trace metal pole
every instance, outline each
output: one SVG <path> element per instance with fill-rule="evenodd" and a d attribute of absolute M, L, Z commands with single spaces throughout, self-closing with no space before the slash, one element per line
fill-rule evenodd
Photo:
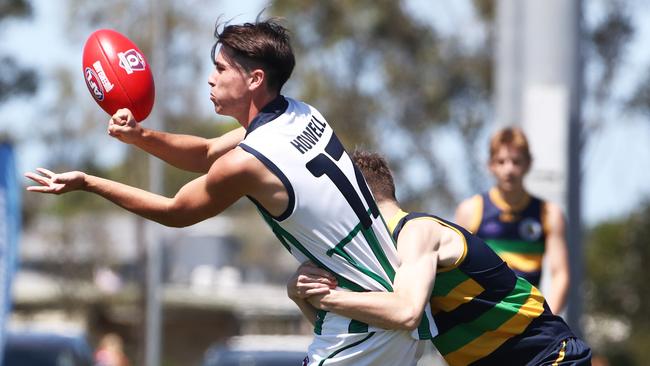
<path fill-rule="evenodd" d="M 150 220 L 147 225 L 147 284 L 145 366 L 159 366 L 161 357 L 161 344 L 162 334 L 161 330 L 162 316 L 162 285 L 161 277 L 162 260 L 160 226 Z M 152 128 L 159 130 L 164 128 L 164 120 L 165 116 L 164 105 L 159 101 L 163 100 L 164 86 L 163 82 L 165 63 L 164 41 L 165 29 L 166 4 L 165 0 L 151 1 L 152 21 L 152 57 L 156 88 L 156 105 L 147 121 Z M 162 194 L 164 189 L 163 180 L 163 168 L 162 161 L 152 155 L 149 158 L 149 178 L 150 190 L 155 193 Z"/>
<path fill-rule="evenodd" d="M 582 330 L 580 320 L 583 311 L 581 290 L 583 281 L 584 269 L 583 233 L 581 207 L 582 166 L 581 162 L 582 150 L 582 137 L 581 98 L 583 87 L 582 73 L 576 70 L 582 70 L 583 58 L 581 37 L 582 33 L 582 0 L 572 2 L 576 16 L 574 27 L 575 37 L 574 44 L 576 55 L 574 59 L 573 90 L 571 104 L 572 105 L 569 123 L 569 172 L 567 207 L 567 212 L 569 224 L 567 228 L 567 237 L 569 245 L 569 250 L 571 285 L 568 296 L 567 320 L 572 329 L 578 336 L 582 336 Z"/>
<path fill-rule="evenodd" d="M 581 1 L 549 0 L 545 1 L 529 0 L 498 0 L 497 11 L 496 97 L 496 112 L 497 126 L 519 124 L 529 137 L 534 161 L 531 171 L 526 180 L 526 186 L 533 193 L 559 204 L 567 215 L 567 239 L 571 279 L 566 316 L 568 322 L 576 333 L 580 333 L 579 320 L 582 310 L 581 306 L 582 260 L 580 202 L 580 107 L 582 78 L 581 73 L 580 34 Z M 542 291 L 546 292 L 548 285 L 548 270 L 542 278 Z"/>

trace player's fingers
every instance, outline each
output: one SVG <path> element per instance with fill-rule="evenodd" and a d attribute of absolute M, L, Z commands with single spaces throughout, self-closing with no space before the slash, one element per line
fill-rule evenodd
<path fill-rule="evenodd" d="M 49 178 L 51 178 L 57 174 L 47 169 L 38 167 L 40 168 L 36 168 L 37 171 L 45 176 Z"/>
<path fill-rule="evenodd" d="M 315 267 L 317 268 L 308 268 L 304 271 L 304 275 L 305 274 L 312 277 L 319 277 L 327 279 L 331 281 L 335 281 L 336 280 L 334 276 L 329 272 L 320 268 Z"/>
<path fill-rule="evenodd" d="M 328 287 L 327 284 L 318 282 L 311 282 L 307 283 L 301 284 L 300 288 L 306 289 L 315 288 L 324 288 Z"/>
<path fill-rule="evenodd" d="M 328 286 L 321 284 L 316 284 L 312 283 L 312 284 L 301 285 L 297 286 L 295 293 L 301 298 L 305 298 L 310 296 L 316 293 L 323 293 L 329 291 L 330 288 Z"/>
<path fill-rule="evenodd" d="M 113 124 L 108 126 L 108 134 L 111 136 L 119 136 L 120 134 L 120 129 L 117 125 Z"/>
<path fill-rule="evenodd" d="M 29 186 L 25 189 L 28 191 L 38 192 L 43 193 L 51 193 L 53 192 L 52 188 L 51 188 L 47 186 Z"/>
<path fill-rule="evenodd" d="M 130 118 L 130 112 L 128 109 L 122 108 L 124 109 L 119 109 L 111 118 L 110 122 L 117 125 L 126 125 L 128 122 Z"/>
<path fill-rule="evenodd" d="M 109 126 L 114 125 L 122 125 L 126 124 L 126 118 L 122 118 L 121 116 L 116 113 L 116 114 L 113 115 L 109 121 Z"/>
<path fill-rule="evenodd" d="M 44 185 L 48 185 L 50 181 L 48 178 L 42 176 L 31 172 L 28 172 L 24 174 L 24 176 L 40 184 Z"/>
<path fill-rule="evenodd" d="M 120 116 L 124 121 L 129 122 L 132 120 L 133 120 L 133 115 L 131 111 L 127 108 L 123 108 L 119 110 L 118 113 L 120 113 Z"/>
<path fill-rule="evenodd" d="M 318 287 L 320 288 L 315 288 L 305 291 L 305 296 L 308 297 L 316 295 L 319 295 L 328 294 L 330 290 L 328 287 Z"/>
<path fill-rule="evenodd" d="M 315 283 L 319 283 L 323 284 L 331 282 L 331 280 L 321 276 L 309 274 L 302 274 L 298 276 L 297 282 L 302 284 Z"/>
<path fill-rule="evenodd" d="M 315 277 L 310 277 L 310 281 L 318 283 L 327 285 L 336 284 L 336 280 L 331 278 L 321 276 L 317 276 Z"/>

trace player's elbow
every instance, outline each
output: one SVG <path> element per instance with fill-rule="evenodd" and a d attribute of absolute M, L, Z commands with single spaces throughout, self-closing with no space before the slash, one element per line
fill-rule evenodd
<path fill-rule="evenodd" d="M 201 219 L 198 219 L 192 216 L 187 215 L 183 214 L 174 214 L 172 215 L 168 215 L 163 221 L 159 221 L 159 223 L 165 226 L 176 228 L 182 228 L 190 226 L 202 221 Z"/>
<path fill-rule="evenodd" d="M 422 315 L 422 311 L 411 306 L 406 306 L 399 312 L 399 316 L 396 323 L 399 329 L 404 330 L 410 331 L 416 329 L 419 325 L 421 321 Z"/>
<path fill-rule="evenodd" d="M 197 219 L 195 215 L 189 214 L 177 203 L 172 200 L 170 200 L 165 208 L 161 213 L 155 220 L 156 221 L 161 224 L 168 227 L 179 228 L 190 226 L 197 223 L 202 220 Z"/>
<path fill-rule="evenodd" d="M 177 228 L 182 228 L 190 226 L 194 224 L 194 223 L 187 222 L 186 220 L 179 220 L 171 218 L 168 219 L 157 221 L 161 224 L 168 227 Z"/>
<path fill-rule="evenodd" d="M 196 222 L 192 222 L 186 219 L 181 216 L 166 215 L 162 215 L 155 219 L 155 221 L 162 225 L 169 227 L 176 228 L 181 228 L 189 226 L 194 224 Z"/>

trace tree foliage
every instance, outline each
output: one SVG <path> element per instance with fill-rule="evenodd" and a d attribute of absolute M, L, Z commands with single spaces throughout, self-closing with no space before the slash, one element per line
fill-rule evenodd
<path fill-rule="evenodd" d="M 320 109 L 348 147 L 360 146 L 381 151 L 389 156 L 397 176 L 403 178 L 410 166 L 406 161 L 415 161 L 426 167 L 417 173 L 421 183 L 414 187 L 404 178 L 399 186 L 407 201 L 430 203 L 433 197 L 444 206 L 451 207 L 456 199 L 454 190 L 447 180 L 447 165 L 441 162 L 450 158 L 436 154 L 437 132 L 442 128 L 454 131 L 465 138 L 469 156 L 474 156 L 472 143 L 477 132 L 486 124 L 490 109 L 489 100 L 491 85 L 491 60 L 488 47 L 468 48 L 463 46 L 459 37 L 442 36 L 431 24 L 421 21 L 406 9 L 403 1 L 382 0 L 307 2 L 296 0 L 281 0 L 273 3 L 271 11 L 285 19 L 293 33 L 293 41 L 299 64 L 290 83 L 291 91 Z M 488 8 L 489 2 L 477 1 Z M 480 14 L 492 14 L 488 9 Z"/>
<path fill-rule="evenodd" d="M 647 346 L 650 341 L 650 319 L 646 313 L 650 307 L 650 283 L 648 283 L 646 267 L 650 260 L 650 247 L 647 242 L 650 235 L 650 200 L 646 200 L 638 209 L 626 218 L 602 223 L 593 228 L 588 234 L 586 242 L 586 263 L 587 277 L 585 282 L 587 297 L 585 301 L 585 309 L 589 314 L 604 318 L 618 319 L 630 327 L 628 336 L 617 342 L 611 340 L 597 345 L 602 353 L 609 355 L 613 363 L 618 365 L 623 363 L 614 362 L 625 353 L 635 360 L 632 364 L 643 365 L 650 356 Z M 607 333 L 612 330 L 599 328 L 599 332 Z"/>
<path fill-rule="evenodd" d="M 23 94 L 29 95 L 35 93 L 36 89 L 36 74 L 34 70 L 26 68 L 19 64 L 13 56 L 9 55 L 0 54 L 0 103 L 1 103 L 12 97 Z M 32 15 L 32 8 L 30 2 L 23 0 L 0 0 L 0 22 L 13 18 L 27 19 Z"/>

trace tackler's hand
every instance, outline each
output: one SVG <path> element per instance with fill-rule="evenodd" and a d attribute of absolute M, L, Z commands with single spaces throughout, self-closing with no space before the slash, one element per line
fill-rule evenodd
<path fill-rule="evenodd" d="M 326 294 L 332 289 L 336 288 L 337 284 L 336 278 L 329 272 L 317 266 L 308 260 L 300 266 L 289 280 L 287 284 L 287 293 L 290 299 L 305 299 L 310 297 L 310 296 Z"/>

